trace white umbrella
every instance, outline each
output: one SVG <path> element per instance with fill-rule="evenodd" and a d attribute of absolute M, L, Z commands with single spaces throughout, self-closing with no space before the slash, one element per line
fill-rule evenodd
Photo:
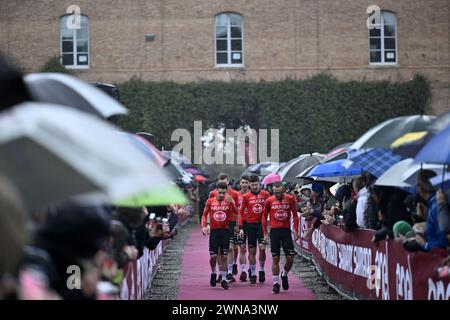
<path fill-rule="evenodd" d="M 401 161 L 394 165 L 385 172 L 376 180 L 375 185 L 382 186 L 388 186 L 404 188 L 405 187 L 412 187 L 412 185 L 403 181 L 403 175 L 408 169 L 414 161 L 414 160 L 410 158 Z"/>
<path fill-rule="evenodd" d="M 37 73 L 24 76 L 24 81 L 32 96 L 35 101 L 58 104 L 72 107 L 79 110 L 95 114 L 105 118 L 110 117 L 114 115 L 127 114 L 129 111 L 116 100 L 98 88 L 91 84 L 83 81 L 73 76 L 56 73 Z"/>
<path fill-rule="evenodd" d="M 444 169 L 442 164 L 434 164 L 422 163 L 424 164 L 414 163 L 416 164 L 411 164 L 405 171 L 403 175 L 403 181 L 413 186 L 415 186 L 418 173 L 422 170 L 430 170 L 435 172 L 438 176 L 442 176 L 443 169 Z"/>
<path fill-rule="evenodd" d="M 117 128 L 89 114 L 58 105 L 31 102 L 22 104 L 8 111 L 0 114 L 0 172 L 10 179 L 18 188 L 29 207 L 36 208 L 72 196 L 104 191 L 113 200 L 120 200 L 140 192 L 148 191 L 153 188 L 166 186 L 170 184 L 169 178 L 137 148 L 130 143 L 126 136 L 116 134 Z"/>

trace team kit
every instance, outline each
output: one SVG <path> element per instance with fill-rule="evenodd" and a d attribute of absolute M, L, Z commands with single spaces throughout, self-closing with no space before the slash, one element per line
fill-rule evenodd
<path fill-rule="evenodd" d="M 289 290 L 288 274 L 293 265 L 295 253 L 291 230 L 291 217 L 294 225 L 294 240 L 298 239 L 298 229 L 299 223 L 295 198 L 285 192 L 284 186 L 280 183 L 275 183 L 272 188 L 273 194 L 261 189 L 259 179 L 256 175 L 241 177 L 240 182 L 240 191 L 233 190 L 229 184 L 229 177 L 225 174 L 220 174 L 214 190 L 210 192 L 209 198 L 206 202 L 201 221 L 202 233 L 209 236 L 209 246 L 211 273 L 210 284 L 214 288 L 218 283 L 224 289 L 229 289 L 229 282 L 236 282 L 234 276 L 238 274 L 238 258 L 241 265 L 240 282 L 248 282 L 253 286 L 258 281 L 263 284 L 266 280 L 265 270 L 266 250 L 270 238 L 270 249 L 272 256 L 272 276 L 273 282 L 272 293 L 277 295 L 280 291 L 280 281 L 282 290 Z M 286 259 L 280 275 L 280 258 L 282 248 Z M 249 269 L 246 268 L 246 252 L 248 247 Z M 256 258 L 258 252 L 259 269 L 256 273 Z"/>

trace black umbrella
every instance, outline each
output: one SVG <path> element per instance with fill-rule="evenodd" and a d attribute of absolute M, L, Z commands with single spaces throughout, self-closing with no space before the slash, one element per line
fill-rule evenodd
<path fill-rule="evenodd" d="M 418 134 L 418 138 L 411 141 L 407 141 L 397 146 L 393 147 L 393 152 L 405 158 L 414 158 L 425 145 L 435 136 L 441 131 L 450 126 L 450 112 L 443 115 L 438 118 L 428 126 L 427 130 L 422 132 L 413 132 L 414 134 Z"/>
<path fill-rule="evenodd" d="M 22 75 L 8 64 L 0 55 L 0 112 L 20 103 L 31 100 L 31 97 L 23 81 Z"/>
<path fill-rule="evenodd" d="M 72 76 L 63 74 L 49 73 L 38 73 L 36 74 L 30 74 L 24 77 L 24 82 L 34 101 L 52 103 L 72 107 L 82 111 L 96 115 L 102 118 L 109 118 L 115 115 L 125 114 L 129 111 L 124 107 L 115 99 L 93 85 L 80 80 Z"/>
<path fill-rule="evenodd" d="M 298 178 L 296 176 L 307 168 L 315 164 L 320 162 L 324 157 L 323 155 L 316 153 L 312 154 L 305 154 L 291 160 L 280 167 L 277 172 L 280 176 L 283 182 L 288 182 L 292 183 L 299 182 Z"/>
<path fill-rule="evenodd" d="M 424 115 L 414 115 L 412 116 L 403 116 L 387 120 L 369 130 L 351 145 L 351 149 L 374 148 L 391 148 L 391 145 L 396 139 L 409 132 L 422 131 L 426 130 L 433 121 L 435 121 L 436 117 Z"/>

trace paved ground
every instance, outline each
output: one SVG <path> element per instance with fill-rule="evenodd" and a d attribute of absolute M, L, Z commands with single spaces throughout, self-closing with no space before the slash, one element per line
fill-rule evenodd
<path fill-rule="evenodd" d="M 195 224 L 191 223 L 180 229 L 174 239 L 168 241 L 168 245 L 159 263 L 160 269 L 155 275 L 149 292 L 146 296 L 148 300 L 176 300 L 178 292 L 178 287 L 181 270 L 184 246 L 185 245 L 185 241 L 190 235 Z"/>
<path fill-rule="evenodd" d="M 195 259 L 185 260 L 184 264 L 193 264 L 186 268 L 182 277 L 183 257 L 184 249 L 191 250 L 195 250 L 196 244 L 200 241 L 204 241 L 207 249 L 207 240 L 197 236 L 186 247 L 186 240 L 188 240 L 193 230 L 199 231 L 199 225 L 191 223 L 179 231 L 178 235 L 174 239 L 169 242 L 165 252 L 160 262 L 161 270 L 156 273 L 152 283 L 151 290 L 147 295 L 147 299 L 152 300 L 174 300 L 178 298 L 185 299 L 203 299 L 207 298 L 220 299 L 225 299 L 230 298 L 229 292 L 234 289 L 235 294 L 232 296 L 242 299 L 241 294 L 248 299 L 248 294 L 257 292 L 251 291 L 247 292 L 249 285 L 238 282 L 227 292 L 219 287 L 213 288 L 208 286 L 209 277 L 204 278 L 204 273 L 208 274 L 209 270 L 208 263 L 203 261 L 208 258 L 199 261 L 199 266 L 207 269 L 198 271 L 191 273 L 195 263 Z M 317 273 L 309 262 L 296 255 L 293 269 L 290 278 L 292 285 L 290 290 L 278 296 L 270 294 L 271 287 L 270 266 L 272 261 L 267 261 L 266 266 L 267 280 L 265 284 L 258 284 L 258 286 L 267 286 L 267 290 L 259 290 L 261 297 L 256 297 L 259 299 L 272 299 L 275 297 L 293 299 L 310 299 L 315 298 L 319 300 L 332 300 L 339 299 L 339 295 L 332 289 L 327 287 L 326 283 Z M 199 288 L 199 283 L 203 284 L 204 280 L 206 281 L 206 285 Z M 181 282 L 181 291 L 179 291 L 180 282 L 180 278 L 184 278 Z M 200 278 L 195 275 L 196 272 L 202 275 Z M 294 275 L 300 278 L 300 281 L 296 280 Z M 205 250 L 206 255 L 209 253 Z M 210 296 L 214 293 L 214 297 Z"/>

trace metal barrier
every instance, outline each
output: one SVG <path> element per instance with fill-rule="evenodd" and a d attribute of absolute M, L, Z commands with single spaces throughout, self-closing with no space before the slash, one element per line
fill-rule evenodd
<path fill-rule="evenodd" d="M 359 299 L 410 300 L 414 299 L 431 300 L 450 299 L 450 279 L 438 279 L 435 270 L 442 265 L 442 261 L 449 253 L 445 250 L 434 250 L 430 253 L 420 252 L 413 253 L 405 250 L 400 242 L 395 240 L 383 240 L 377 247 L 371 242 L 374 230 L 358 230 L 351 233 L 347 233 L 337 226 L 327 225 L 321 225 L 319 229 L 315 230 L 310 240 L 306 241 L 302 239 L 311 224 L 301 217 L 300 226 L 300 240 L 295 243 L 296 250 L 302 257 L 310 262 L 331 288 L 347 299 Z"/>
<path fill-rule="evenodd" d="M 144 253 L 138 260 L 131 262 L 124 268 L 124 278 L 120 286 L 119 300 L 142 300 L 145 296 L 146 292 L 148 292 L 155 274 L 157 271 L 157 267 L 161 257 L 167 245 L 167 239 L 159 243 L 155 250 L 151 251 L 144 247 Z M 180 216 L 178 222 L 178 228 L 184 228 L 192 219 L 192 212 L 191 214 Z"/>

